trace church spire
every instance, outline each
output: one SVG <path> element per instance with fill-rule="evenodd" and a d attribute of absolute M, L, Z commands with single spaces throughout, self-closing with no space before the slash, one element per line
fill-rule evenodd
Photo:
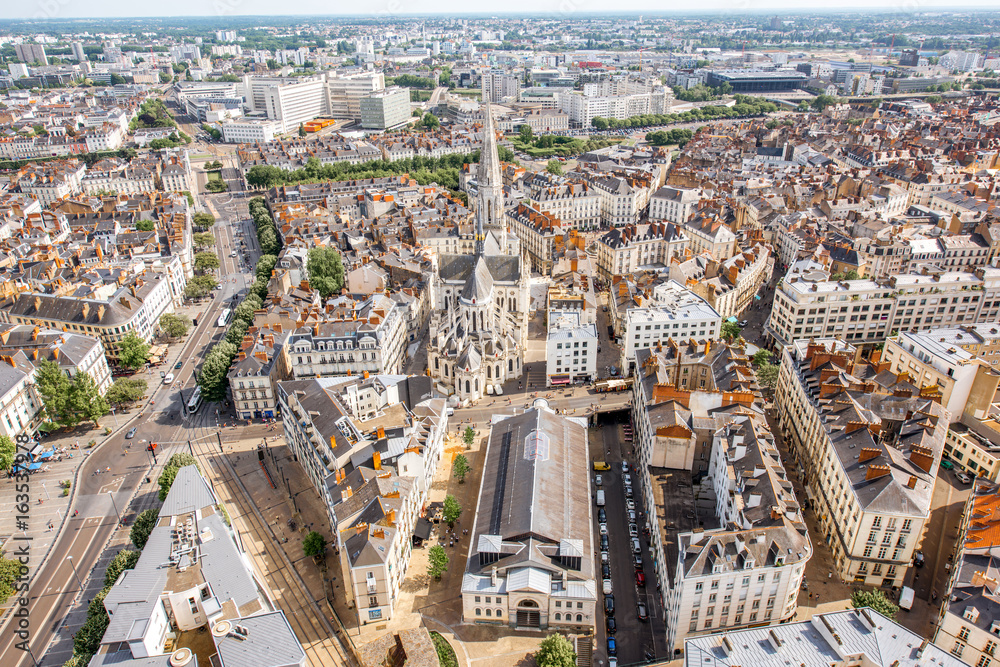
<path fill-rule="evenodd" d="M 488 230 L 496 232 L 505 243 L 506 223 L 504 217 L 504 196 L 500 164 L 495 131 L 490 102 L 487 97 L 484 107 L 485 115 L 483 126 L 483 139 L 477 173 L 478 194 L 475 207 L 476 219 L 475 253 L 481 256 L 485 246 L 485 235 Z"/>

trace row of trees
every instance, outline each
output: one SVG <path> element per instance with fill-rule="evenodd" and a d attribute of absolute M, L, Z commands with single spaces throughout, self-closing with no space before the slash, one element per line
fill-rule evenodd
<path fill-rule="evenodd" d="M 650 132 L 646 135 L 647 142 L 655 146 L 677 145 L 682 147 L 691 140 L 693 133 L 690 129 L 675 128 L 664 131 L 663 130 Z"/>
<path fill-rule="evenodd" d="M 271 165 L 256 165 L 248 170 L 246 179 L 249 186 L 257 188 L 268 188 L 295 183 L 377 178 L 408 174 L 421 185 L 435 183 L 456 191 L 459 186 L 458 172 L 465 164 L 478 163 L 479 151 L 468 154 L 454 154 L 435 158 L 419 157 L 402 159 L 394 162 L 379 160 L 356 164 L 350 164 L 345 162 L 323 164 L 316 158 L 310 158 L 304 167 L 296 170 L 285 170 Z M 505 147 L 498 147 L 500 160 L 513 161 L 513 153 Z"/>
<path fill-rule="evenodd" d="M 63 370 L 58 363 L 41 359 L 36 372 L 36 386 L 42 398 L 46 419 L 61 426 L 73 428 L 83 421 L 92 421 L 95 426 L 99 426 L 99 421 L 110 409 L 108 402 L 101 394 L 95 381 L 86 371 L 78 371 L 71 379 Z"/>
<path fill-rule="evenodd" d="M 228 383 L 227 374 L 238 351 L 241 342 L 253 321 L 254 312 L 261 308 L 267 296 L 269 279 L 277 260 L 277 256 L 280 246 L 273 220 L 262 199 L 254 197 L 248 205 L 256 226 L 258 241 L 265 254 L 260 257 L 256 266 L 256 279 L 247 296 L 233 311 L 233 317 L 225 337 L 214 346 L 205 357 L 198 378 L 204 400 L 211 401 L 225 400 Z"/>
<path fill-rule="evenodd" d="M 735 103 L 732 107 L 721 105 L 708 105 L 678 114 L 646 114 L 635 116 L 625 119 L 611 119 L 600 117 L 594 117 L 591 122 L 594 128 L 600 130 L 649 127 L 734 117 L 758 116 L 777 111 L 777 106 L 760 98 L 742 95 L 735 95 Z"/>

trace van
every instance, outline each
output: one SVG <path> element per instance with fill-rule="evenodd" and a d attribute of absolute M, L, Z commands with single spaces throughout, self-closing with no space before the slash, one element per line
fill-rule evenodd
<path fill-rule="evenodd" d="M 605 506 L 605 491 L 602 489 L 597 491 L 596 502 L 597 506 L 601 507 Z"/>
<path fill-rule="evenodd" d="M 610 465 L 603 461 L 596 461 L 592 464 L 595 471 L 605 471 L 610 470 Z"/>
<path fill-rule="evenodd" d="M 641 546 L 639 540 L 636 538 L 632 538 L 631 542 L 632 548 L 633 553 L 637 554 L 641 553 Z"/>
<path fill-rule="evenodd" d="M 899 607 L 908 611 L 911 609 L 914 599 L 915 590 L 912 588 L 904 586 L 901 591 L 899 602 Z"/>

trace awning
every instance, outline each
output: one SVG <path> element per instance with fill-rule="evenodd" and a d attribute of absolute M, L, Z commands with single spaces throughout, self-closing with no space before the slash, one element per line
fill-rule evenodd
<path fill-rule="evenodd" d="M 40 469 L 43 465 L 39 462 L 30 463 L 27 467 L 28 470 L 32 471 Z"/>
<path fill-rule="evenodd" d="M 39 453 L 35 458 L 40 461 L 49 458 L 55 453 L 51 450 Z"/>
<path fill-rule="evenodd" d="M 413 532 L 413 536 L 422 540 L 428 540 L 433 526 L 432 522 L 425 518 L 419 517 Z"/>
<path fill-rule="evenodd" d="M 738 322 L 737 318 L 733 316 L 730 316 L 726 321 L 731 323 L 735 323 Z"/>
<path fill-rule="evenodd" d="M 550 379 L 550 383 L 555 385 L 569 384 L 571 380 L 569 376 L 552 376 Z"/>
<path fill-rule="evenodd" d="M 760 300 L 763 298 L 759 295 L 755 295 L 755 300 Z"/>

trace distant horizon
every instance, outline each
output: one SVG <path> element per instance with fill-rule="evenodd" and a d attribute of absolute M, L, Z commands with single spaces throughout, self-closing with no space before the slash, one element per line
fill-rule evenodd
<path fill-rule="evenodd" d="M 873 6 L 863 0 L 846 0 L 834 6 L 814 0 L 771 0 L 766 4 L 757 4 L 747 0 L 711 0 L 699 3 L 697 8 L 672 9 L 653 5 L 645 6 L 645 0 L 610 11 L 593 9 L 598 4 L 592 0 L 546 0 L 542 2 L 519 0 L 502 3 L 502 9 L 469 12 L 467 3 L 450 0 L 414 0 L 407 3 L 404 11 L 400 0 L 377 0 L 361 4 L 370 5 L 370 9 L 359 12 L 355 3 L 349 12 L 331 12 L 328 3 L 311 0 L 296 3 L 302 9 L 289 13 L 284 5 L 283 12 L 274 12 L 275 3 L 258 0 L 214 0 L 210 2 L 183 0 L 172 3 L 178 12 L 169 16 L 161 13 L 131 14 L 136 8 L 135 3 L 124 0 L 39 0 L 34 3 L 8 4 L 0 13 L 0 22 L 119 21 L 169 19 L 207 19 L 290 18 L 309 17 L 342 19 L 401 18 L 496 18 L 541 17 L 570 20 L 576 18 L 618 17 L 622 18 L 703 16 L 724 13 L 746 16 L 767 16 L 781 11 L 787 15 L 866 14 L 909 15 L 945 12 L 953 13 L 976 12 L 1000 13 L 1000 8 L 994 0 L 964 0 L 961 5 L 921 5 L 915 1 Z M 154 8 L 163 9 L 160 4 L 150 4 Z M 426 5 L 435 9 L 422 9 Z"/>

